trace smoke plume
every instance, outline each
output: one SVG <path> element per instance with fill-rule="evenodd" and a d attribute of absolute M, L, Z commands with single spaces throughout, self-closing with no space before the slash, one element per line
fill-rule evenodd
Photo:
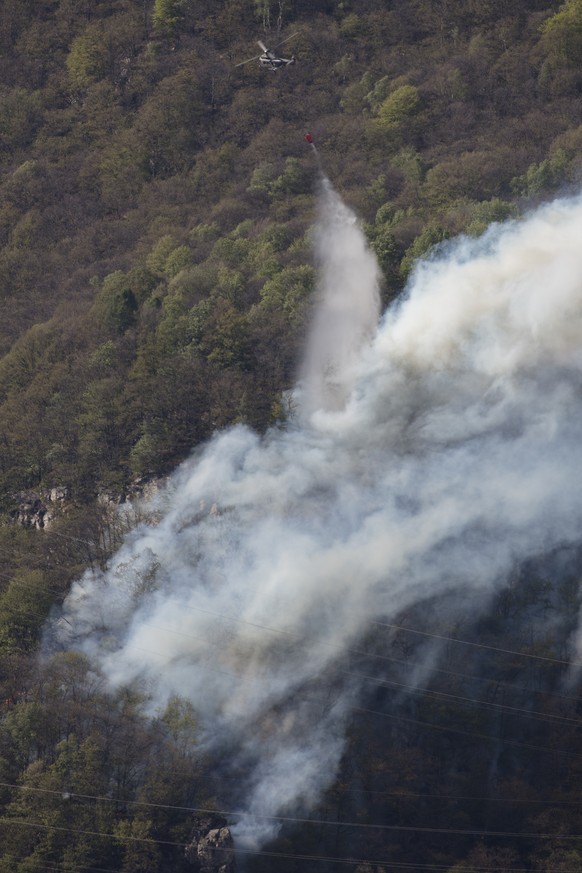
<path fill-rule="evenodd" d="M 343 748 L 346 720 L 361 691 L 357 679 L 342 668 L 374 620 L 390 621 L 411 605 L 442 595 L 452 611 L 484 606 L 519 562 L 580 538 L 582 503 L 578 474 L 582 466 L 582 200 L 557 201 L 520 221 L 493 227 L 479 240 L 461 239 L 417 266 L 404 298 L 377 322 L 378 270 L 356 219 L 327 183 L 323 186 L 316 240 L 320 279 L 314 325 L 296 398 L 300 408 L 296 421 L 261 438 L 244 426 L 220 434 L 179 469 L 159 503 L 160 523 L 135 529 L 105 573 L 85 573 L 65 602 L 62 644 L 80 646 L 101 666 L 113 684 L 146 681 L 159 708 L 174 693 L 189 698 L 199 715 L 208 748 L 219 748 L 245 780 L 239 801 L 244 816 L 234 830 L 239 846 L 261 846 L 276 830 L 266 817 L 309 807 L 333 778 Z"/>

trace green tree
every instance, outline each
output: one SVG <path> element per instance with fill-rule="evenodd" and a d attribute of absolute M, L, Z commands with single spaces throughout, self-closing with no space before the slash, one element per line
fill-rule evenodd
<path fill-rule="evenodd" d="M 79 91 L 85 90 L 94 82 L 105 77 L 108 71 L 108 52 L 102 22 L 94 22 L 89 24 L 72 42 L 67 59 L 67 69 L 70 83 L 73 89 Z"/>
<path fill-rule="evenodd" d="M 248 330 L 248 314 L 239 313 L 233 306 L 223 304 L 217 308 L 211 335 L 208 338 L 208 360 L 222 369 L 236 366 L 244 370 L 252 367 L 253 355 L 253 349 Z"/>
<path fill-rule="evenodd" d="M 579 66 L 582 61 L 582 0 L 566 0 L 558 11 L 544 22 L 541 27 L 542 44 L 546 51 L 551 62 L 562 66 L 571 64 Z"/>
<path fill-rule="evenodd" d="M 116 859 L 111 840 L 105 835 L 113 830 L 114 808 L 112 802 L 96 802 L 88 798 L 98 795 L 104 796 L 107 792 L 107 778 L 102 751 L 93 738 L 80 741 L 72 735 L 56 744 L 54 761 L 39 760 L 31 764 L 23 774 L 20 790 L 8 808 L 8 817 L 12 819 L 15 836 L 7 843 L 22 860 L 28 859 L 32 867 L 58 859 L 73 869 L 92 864 L 114 864 Z M 29 828 L 18 829 L 18 820 L 38 825 L 38 829 L 31 834 Z"/>
<path fill-rule="evenodd" d="M 183 19 L 185 4 L 184 0 L 155 0 L 152 16 L 152 21 L 155 28 L 161 33 L 166 36 L 170 36 L 174 35 Z"/>
<path fill-rule="evenodd" d="M 0 595 L 0 652 L 10 653 L 31 651 L 36 645 L 41 627 L 46 619 L 51 602 L 51 597 L 46 587 L 46 579 L 40 570 L 33 570 L 29 572 L 23 571 L 15 574 L 7 589 Z"/>
<path fill-rule="evenodd" d="M 401 124 L 416 114 L 420 106 L 420 95 L 418 89 L 413 85 L 407 84 L 403 84 L 390 93 L 381 103 L 377 110 L 377 119 L 379 124 L 383 127 L 387 128 Z"/>
<path fill-rule="evenodd" d="M 171 737 L 176 751 L 187 758 L 197 753 L 199 726 L 193 705 L 186 699 L 173 695 L 170 699 L 161 718 L 161 722 L 169 733 Z"/>
<path fill-rule="evenodd" d="M 121 868 L 121 873 L 159 873 L 161 861 L 161 852 L 153 836 L 153 822 L 149 819 L 140 816 L 128 820 L 124 820 L 115 826 L 115 838 L 123 849 L 123 862 Z"/>
<path fill-rule="evenodd" d="M 194 163 L 193 156 L 199 147 L 202 137 L 205 108 L 196 70 L 186 67 L 163 79 L 157 86 L 154 92 L 139 109 L 129 140 L 139 158 L 141 167 L 149 177 L 167 176 L 187 170 Z"/>
<path fill-rule="evenodd" d="M 118 334 L 122 334 L 135 322 L 137 307 L 137 301 L 125 274 L 121 271 L 117 271 L 105 277 L 100 291 L 93 307 L 93 311 L 98 323 L 106 330 Z"/>
<path fill-rule="evenodd" d="M 400 271 L 403 278 L 407 277 L 417 260 L 425 255 L 437 245 L 445 240 L 449 237 L 449 233 L 447 229 L 436 223 L 427 225 L 408 248 L 401 262 Z"/>
<path fill-rule="evenodd" d="M 489 151 L 481 150 L 467 151 L 453 157 L 444 158 L 438 164 L 427 171 L 422 189 L 422 195 L 432 207 L 441 207 L 448 203 L 465 198 L 473 200 L 488 200 L 500 196 L 504 189 L 508 187 L 514 174 L 515 154 L 507 147 L 493 148 Z"/>
<path fill-rule="evenodd" d="M 106 145 L 100 153 L 97 167 L 98 181 L 102 203 L 107 209 L 120 214 L 125 213 L 137 204 L 137 199 L 145 181 L 146 175 L 143 167 L 140 163 L 139 156 L 128 141 L 129 137 L 126 135 Z"/>
<path fill-rule="evenodd" d="M 13 152 L 22 149 L 30 144 L 41 122 L 42 116 L 42 99 L 40 91 L 31 91 L 20 86 L 18 86 L 10 90 L 0 92 L 0 155 Z"/>
<path fill-rule="evenodd" d="M 374 230 L 372 237 L 372 246 L 383 272 L 389 284 L 393 286 L 398 280 L 398 271 L 402 252 L 392 229 L 389 224 L 385 224 Z"/>
<path fill-rule="evenodd" d="M 105 377 L 95 379 L 86 384 L 79 401 L 79 409 L 76 420 L 78 438 L 77 455 L 73 480 L 80 493 L 92 492 L 98 483 L 103 487 L 109 487 L 113 490 L 123 489 L 124 474 L 119 465 L 126 447 L 126 438 L 120 429 L 121 406 L 124 388 L 122 374 L 113 373 Z"/>
<path fill-rule="evenodd" d="M 470 218 L 466 226 L 466 232 L 470 235 L 477 236 L 483 233 L 491 224 L 505 221 L 519 217 L 519 210 L 516 205 L 498 198 L 493 198 L 492 200 L 474 204 L 471 208 L 470 213 Z"/>
<path fill-rule="evenodd" d="M 566 179 L 569 163 L 565 153 L 562 149 L 556 149 L 550 157 L 529 166 L 525 174 L 512 180 L 511 184 L 512 190 L 517 194 L 533 197 L 553 191 Z"/>
<path fill-rule="evenodd" d="M 261 298 L 260 303 L 260 308 L 278 308 L 284 312 L 289 322 L 296 325 L 303 321 L 305 306 L 314 288 L 315 282 L 315 271 L 310 265 L 303 265 L 298 267 L 288 266 L 265 282 L 260 293 Z"/>

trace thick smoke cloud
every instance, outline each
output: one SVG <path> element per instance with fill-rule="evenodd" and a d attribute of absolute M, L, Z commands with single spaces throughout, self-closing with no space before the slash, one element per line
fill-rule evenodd
<path fill-rule="evenodd" d="M 325 183 L 316 240 L 321 279 L 317 311 L 296 401 L 299 411 L 295 422 L 262 438 L 242 426 L 221 434 L 179 469 L 158 504 L 159 523 L 133 531 L 105 574 L 87 573 L 71 591 L 59 629 L 65 645 L 82 646 L 115 684 L 146 680 L 157 707 L 175 692 L 191 700 L 199 714 L 208 746 L 220 749 L 245 780 L 239 801 L 244 817 L 235 829 L 240 846 L 261 845 L 274 831 L 266 817 L 309 806 L 332 779 L 342 752 L 345 723 L 360 691 L 355 677 L 340 669 L 374 620 L 392 621 L 403 609 L 441 595 L 449 610 L 485 605 L 519 562 L 579 538 L 582 522 L 579 472 L 582 467 L 582 201 L 559 201 L 518 222 L 492 227 L 480 241 L 460 239 L 416 268 L 404 299 L 378 322 L 378 271 L 354 216 Z"/>

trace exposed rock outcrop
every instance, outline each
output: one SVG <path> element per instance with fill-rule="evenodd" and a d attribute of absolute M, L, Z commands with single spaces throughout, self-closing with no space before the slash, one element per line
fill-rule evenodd
<path fill-rule="evenodd" d="M 61 513 L 66 512 L 71 500 L 68 487 L 61 486 L 39 491 L 30 491 L 13 494 L 14 508 L 10 510 L 10 520 L 24 527 L 42 530 L 49 527 L 50 523 Z M 148 479 L 142 478 L 134 481 L 124 493 L 115 493 L 102 490 L 95 495 L 95 504 L 99 511 L 111 512 L 112 516 L 118 512 L 123 512 L 127 518 L 134 515 L 137 520 L 142 520 L 142 516 L 153 517 L 156 511 L 149 508 L 149 503 L 162 493 L 167 486 L 168 479 Z"/>
<path fill-rule="evenodd" d="M 15 496 L 19 506 L 10 512 L 11 520 L 24 527 L 29 528 L 43 529 L 49 526 L 56 513 L 66 502 L 68 495 L 67 488 L 56 488 L 43 492 L 23 492 Z"/>
<path fill-rule="evenodd" d="M 196 819 L 191 842 L 186 848 L 185 853 L 186 857 L 194 866 L 194 870 L 198 873 L 235 873 L 236 868 L 233 842 L 230 830 L 225 819 L 217 815 L 208 815 Z"/>

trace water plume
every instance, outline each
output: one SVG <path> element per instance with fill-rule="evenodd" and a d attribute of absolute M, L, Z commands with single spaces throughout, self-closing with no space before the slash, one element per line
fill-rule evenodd
<path fill-rule="evenodd" d="M 267 818 L 312 805 L 332 779 L 343 749 L 346 722 L 362 685 L 345 664 L 374 620 L 390 621 L 407 608 L 441 597 L 451 615 L 484 606 L 520 562 L 579 539 L 582 517 L 578 472 L 582 467 L 582 200 L 560 200 L 517 222 L 492 227 L 480 240 L 461 239 L 417 266 L 402 300 L 376 326 L 378 271 L 357 221 L 327 183 L 323 187 L 316 240 L 320 273 L 319 302 L 297 399 L 302 409 L 294 423 L 261 437 L 240 425 L 219 435 L 178 469 L 159 505 L 159 524 L 134 530 L 105 573 L 85 573 L 65 602 L 62 645 L 82 646 L 115 684 L 147 680 L 157 707 L 176 693 L 191 699 L 200 719 L 207 748 L 220 748 L 245 779 L 238 801 L 245 816 L 234 830 L 239 846 L 261 846 L 277 829 Z"/>
<path fill-rule="evenodd" d="M 313 317 L 302 368 L 302 393 L 297 395 L 299 406 L 304 416 L 321 409 L 342 409 L 352 388 L 361 349 L 376 331 L 380 310 L 380 274 L 376 259 L 368 247 L 355 215 L 342 201 L 326 177 L 322 176 L 320 181 L 319 218 L 315 235 L 315 244 L 319 277 Z"/>

